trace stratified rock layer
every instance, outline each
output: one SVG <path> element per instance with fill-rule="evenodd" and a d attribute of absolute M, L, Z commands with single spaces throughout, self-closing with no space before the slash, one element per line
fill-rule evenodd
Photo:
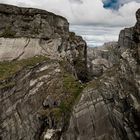
<path fill-rule="evenodd" d="M 107 42 L 109 43 L 105 43 L 103 46 L 92 48 L 88 48 L 87 51 L 87 57 L 88 71 L 88 75 L 89 79 L 94 79 L 102 75 L 105 71 L 113 66 L 113 65 L 118 63 L 120 58 L 120 56 L 118 52 L 119 51 L 118 48 L 118 43 L 116 42 Z"/>
<path fill-rule="evenodd" d="M 85 41 L 80 37 L 68 31 L 68 22 L 64 18 L 42 10 L 27 8 L 20 8 L 8 5 L 0 5 L 0 17 L 2 24 L 0 28 L 0 106 L 0 139 L 5 140 L 37 140 L 41 139 L 50 140 L 130 140 L 136 140 L 140 139 L 140 54 L 140 10 L 136 12 L 137 21 L 136 25 L 132 28 L 122 30 L 120 34 L 118 45 L 119 46 L 114 48 L 110 47 L 106 50 L 98 49 L 94 52 L 94 56 L 89 56 L 88 61 L 92 61 L 92 69 L 88 69 L 93 79 L 96 75 L 96 80 L 89 82 L 79 98 L 73 109 L 71 117 L 70 118 L 71 109 L 77 97 L 84 87 L 80 80 L 85 81 L 87 80 L 87 49 Z M 26 26 L 30 26 L 30 30 L 27 30 Z M 97 54 L 101 54 L 97 58 Z M 99 72 L 100 68 L 102 72 Z"/>
<path fill-rule="evenodd" d="M 103 75 L 95 80 L 91 81 L 82 93 L 81 97 L 79 101 L 75 106 L 72 113 L 68 130 L 62 137 L 61 140 L 136 140 L 140 139 L 140 54 L 140 10 L 138 10 L 136 14 L 137 19 L 137 23 L 134 27 L 129 29 L 125 29 L 121 31 L 119 40 L 118 44 L 119 44 L 118 50 L 119 50 L 120 59 L 118 63 L 111 68 L 104 72 Z"/>
<path fill-rule="evenodd" d="M 66 19 L 43 10 L 28 8 L 20 8 L 15 6 L 0 4 L 0 80 L 0 140 L 37 140 L 47 138 L 52 136 L 58 139 L 61 135 L 63 129 L 67 126 L 68 118 L 70 110 L 67 111 L 68 106 L 72 106 L 77 95 L 79 94 L 83 87 L 79 80 L 84 81 L 86 80 L 86 62 L 87 58 L 86 49 L 87 48 L 86 43 L 81 37 L 69 32 L 69 25 Z M 70 84 L 70 88 L 66 86 Z M 72 87 L 75 89 L 70 89 Z"/>
<path fill-rule="evenodd" d="M 50 61 L 52 62 L 46 62 L 30 69 L 25 69 L 16 74 L 16 75 L 7 81 L 5 81 L 4 86 L 0 88 L 0 105 L 1 103 L 0 111 L 1 113 L 0 118 L 1 122 L 0 127 L 0 135 L 2 140 L 12 140 L 27 139 L 25 140 L 33 139 L 31 140 L 36 139 L 36 135 L 40 132 L 41 123 L 40 122 L 40 111 L 43 106 L 42 107 L 43 102 L 46 98 L 52 94 L 55 94 L 52 96 L 56 96 L 55 93 L 63 92 L 61 87 L 62 85 L 61 75 L 59 65 L 57 62 Z M 58 98 L 62 97 L 58 93 L 57 98 Z"/>
<path fill-rule="evenodd" d="M 69 33 L 69 25 L 68 21 L 64 18 L 62 17 L 46 11 L 44 10 L 29 8 L 22 8 L 14 6 L 2 4 L 0 4 L 0 23 L 1 21 L 0 28 L 0 61 L 9 61 L 25 59 L 33 57 L 37 55 L 41 55 L 46 56 L 51 59 L 64 60 L 64 59 L 70 63 L 73 67 L 74 71 L 72 72 L 75 73 L 80 80 L 85 81 L 86 79 L 86 64 L 87 59 L 86 48 L 87 48 L 86 43 L 82 38 L 82 37 L 77 36 L 73 33 Z"/>
<path fill-rule="evenodd" d="M 3 37 L 25 37 L 40 38 L 49 39 L 47 38 L 52 38 L 57 35 L 62 36 L 68 35 L 69 31 L 69 25 L 66 19 L 60 16 L 58 16 L 52 13 L 48 12 L 44 10 L 29 8 L 19 8 L 19 7 L 2 4 L 0 6 L 0 22 L 1 20 L 0 29 L 0 36 Z"/>

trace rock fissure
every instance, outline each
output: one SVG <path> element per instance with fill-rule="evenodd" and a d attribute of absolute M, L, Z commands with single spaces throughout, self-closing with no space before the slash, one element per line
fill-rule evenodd
<path fill-rule="evenodd" d="M 19 53 L 19 56 L 18 56 L 11 61 L 14 61 L 19 60 L 24 54 L 25 52 L 26 46 L 27 48 L 30 42 L 30 39 L 28 39 L 27 43 L 23 48 L 23 50 L 20 55 Z"/>

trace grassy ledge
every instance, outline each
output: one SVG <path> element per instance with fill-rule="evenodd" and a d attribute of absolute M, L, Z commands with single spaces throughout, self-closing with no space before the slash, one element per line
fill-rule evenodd
<path fill-rule="evenodd" d="M 40 110 L 39 114 L 41 115 L 43 119 L 47 118 L 51 116 L 55 122 L 58 126 L 64 123 L 63 126 L 64 127 L 63 130 L 64 131 L 66 130 L 69 123 L 70 118 L 73 107 L 76 102 L 77 101 L 86 85 L 80 82 L 69 72 L 68 66 L 67 62 L 61 60 L 60 65 L 62 73 L 61 78 L 63 86 L 63 93 L 57 93 L 59 97 L 59 94 L 63 94 L 63 95 L 60 100 L 60 104 L 54 107 L 52 107 L 45 109 Z"/>
<path fill-rule="evenodd" d="M 6 61 L 0 62 L 0 80 L 3 80 L 7 78 L 12 76 L 14 74 L 20 70 L 25 67 L 32 67 L 38 63 L 40 63 L 44 61 L 47 61 L 48 59 L 47 57 L 43 56 L 36 56 L 31 58 L 15 61 Z"/>
<path fill-rule="evenodd" d="M 51 113 L 52 113 L 55 119 L 55 122 L 56 120 L 59 124 L 63 119 L 64 125 L 64 129 L 63 127 L 64 131 L 63 129 L 64 132 L 66 130 L 69 123 L 70 118 L 72 110 L 73 107 L 85 86 L 86 85 L 79 82 L 79 81 L 75 79 L 75 78 L 72 74 L 66 73 L 64 73 L 63 78 L 63 82 L 64 96 L 63 101 L 62 99 L 60 105 L 56 108 L 51 109 Z"/>
<path fill-rule="evenodd" d="M 75 77 L 73 75 L 66 73 L 63 75 L 63 83 L 64 91 L 66 95 L 66 96 L 65 100 L 62 101 L 60 105 L 60 108 L 63 113 L 67 113 L 72 111 L 71 110 L 77 98 L 80 94 L 85 86 L 83 86 L 85 85 L 79 82 L 80 81 L 75 80 Z"/>

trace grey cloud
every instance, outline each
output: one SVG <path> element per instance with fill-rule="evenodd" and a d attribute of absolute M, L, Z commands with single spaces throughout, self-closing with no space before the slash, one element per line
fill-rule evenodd
<path fill-rule="evenodd" d="M 70 30 L 75 32 L 79 35 L 83 35 L 82 36 L 86 41 L 88 45 L 88 46 L 93 47 L 100 46 L 104 44 L 106 42 L 113 41 L 117 41 L 118 39 L 119 32 L 121 28 L 119 27 L 105 27 L 97 26 L 99 27 L 95 26 L 97 27 L 90 25 L 91 26 L 83 25 L 72 25 L 70 28 Z"/>

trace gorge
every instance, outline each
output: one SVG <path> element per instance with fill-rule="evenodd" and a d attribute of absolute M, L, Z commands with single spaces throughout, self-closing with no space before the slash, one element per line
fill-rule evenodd
<path fill-rule="evenodd" d="M 140 139 L 140 8 L 136 13 L 137 22 L 133 27 L 124 29 L 120 33 L 118 42 L 107 43 L 103 46 L 99 48 L 88 48 L 86 42 L 80 37 L 69 31 L 69 23 L 65 18 L 43 10 L 31 8 L 23 8 L 4 4 L 0 4 L 0 90 L 0 140 L 136 140 Z"/>

